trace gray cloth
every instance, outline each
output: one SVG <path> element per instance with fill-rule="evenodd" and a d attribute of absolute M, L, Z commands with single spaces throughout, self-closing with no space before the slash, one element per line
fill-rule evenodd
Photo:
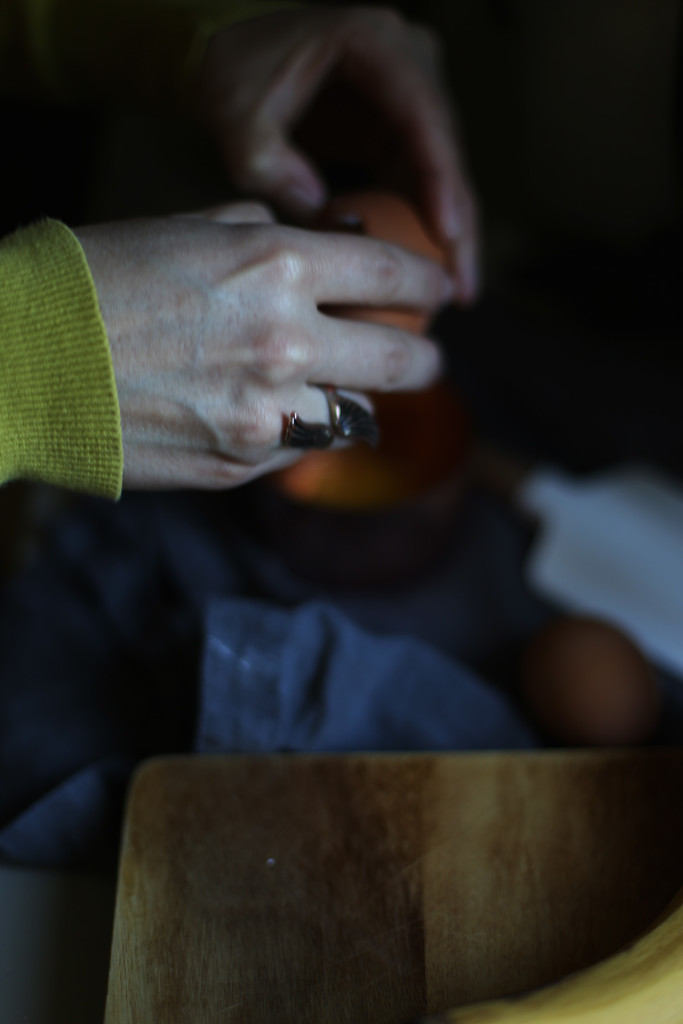
<path fill-rule="evenodd" d="M 461 665 L 416 638 L 408 636 L 378 636 L 365 631 L 328 603 L 311 602 L 287 611 L 256 601 L 236 599 L 214 601 L 208 610 L 196 748 L 202 751 L 299 751 L 432 750 L 533 747 L 535 735 L 505 697 Z"/>
<path fill-rule="evenodd" d="M 532 748 L 542 742 L 520 712 L 514 693 L 516 655 L 525 640 L 553 611 L 527 593 L 520 574 L 529 533 L 505 507 L 473 494 L 461 508 L 448 545 L 438 563 L 418 577 L 386 589 L 340 591 L 307 583 L 290 572 L 275 552 L 247 532 L 236 495 L 127 495 L 117 506 L 86 500 L 58 524 L 42 562 L 5 587 L 0 599 L 0 858 L 35 865 L 94 865 L 115 860 L 125 790 L 133 769 L 145 757 L 166 753 L 234 751 L 456 750 Z M 681 687 L 670 689 L 660 741 L 683 736 Z"/>

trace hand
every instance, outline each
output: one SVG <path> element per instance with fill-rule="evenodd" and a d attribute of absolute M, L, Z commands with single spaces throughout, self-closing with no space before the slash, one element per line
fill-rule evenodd
<path fill-rule="evenodd" d="M 422 26 L 411 25 L 394 13 L 380 8 L 338 8 L 283 11 L 224 29 L 210 42 L 199 78 L 196 103 L 199 116 L 219 142 L 228 172 L 243 192 L 260 196 L 290 216 L 304 217 L 323 206 L 327 189 L 313 163 L 332 137 L 339 158 L 381 164 L 409 171 L 408 190 L 437 239 L 450 251 L 458 301 L 470 302 L 478 291 L 476 203 L 461 164 L 452 118 L 439 82 L 438 49 L 435 36 Z M 307 124 L 314 124 L 302 149 L 294 142 L 293 133 Z"/>
<path fill-rule="evenodd" d="M 307 421 L 329 422 L 328 404 L 318 384 L 350 389 L 367 408 L 368 400 L 355 391 L 423 388 L 439 377 L 441 360 L 435 343 L 388 326 L 343 320 L 323 311 L 320 307 L 347 305 L 407 306 L 432 312 L 451 297 L 452 285 L 446 274 L 434 263 L 383 242 L 353 236 L 317 233 L 275 224 L 269 211 L 255 204 L 233 204 L 205 214 L 86 227 L 76 231 L 91 270 L 111 347 L 121 413 L 124 455 L 124 488 L 229 488 L 293 461 L 299 454 L 282 446 L 283 428 L 294 410 Z"/>

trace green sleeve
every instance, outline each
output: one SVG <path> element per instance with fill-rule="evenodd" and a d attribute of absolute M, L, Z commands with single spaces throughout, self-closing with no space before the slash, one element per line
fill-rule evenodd
<path fill-rule="evenodd" d="M 0 240 L 0 483 L 15 479 L 33 479 L 114 499 L 121 493 L 123 458 L 119 409 L 109 344 L 93 284 L 81 246 L 71 231 L 62 224 L 48 219 Z"/>

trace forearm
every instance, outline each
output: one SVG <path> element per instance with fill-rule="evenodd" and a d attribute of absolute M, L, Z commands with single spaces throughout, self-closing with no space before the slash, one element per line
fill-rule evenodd
<path fill-rule="evenodd" d="M 123 463 L 118 403 L 110 350 L 93 283 L 79 242 L 64 225 L 46 220 L 0 241 L 0 483 L 15 479 L 34 479 L 114 499 L 120 494 Z"/>

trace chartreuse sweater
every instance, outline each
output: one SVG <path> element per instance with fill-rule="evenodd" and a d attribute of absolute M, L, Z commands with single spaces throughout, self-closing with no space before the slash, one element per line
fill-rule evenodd
<path fill-rule="evenodd" d="M 123 470 L 123 446 L 115 377 L 106 331 L 85 256 L 75 235 L 63 224 L 48 220 L 22 229 L 0 240 L 0 484 L 15 479 L 33 479 L 114 499 L 121 493 Z M 281 3 L 231 0 L 0 0 L 0 91 L 5 95 L 41 95 L 63 99 L 128 99 L 145 106 L 178 106 L 198 67 L 208 38 L 216 29 L 282 8 Z"/>

